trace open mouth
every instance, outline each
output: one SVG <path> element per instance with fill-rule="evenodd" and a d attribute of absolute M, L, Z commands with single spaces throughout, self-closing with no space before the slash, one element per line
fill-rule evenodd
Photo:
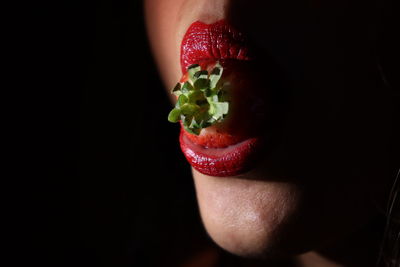
<path fill-rule="evenodd" d="M 193 168 L 204 174 L 214 176 L 234 176 L 250 170 L 255 166 L 264 142 L 260 129 L 262 129 L 266 110 L 264 103 L 263 88 L 258 83 L 259 78 L 255 79 L 252 70 L 251 64 L 252 60 L 245 36 L 224 20 L 211 24 L 206 24 L 198 21 L 193 23 L 188 29 L 183 39 L 181 47 L 181 64 L 183 75 L 187 71 L 188 67 L 194 64 L 205 66 L 211 62 L 219 62 L 224 68 L 224 78 L 232 85 L 230 90 L 231 98 L 229 102 L 233 110 L 222 123 L 223 127 L 217 126 L 217 130 L 209 130 L 214 127 L 202 129 L 207 134 L 194 135 L 185 131 L 182 126 L 180 137 L 180 146 L 186 158 Z"/>

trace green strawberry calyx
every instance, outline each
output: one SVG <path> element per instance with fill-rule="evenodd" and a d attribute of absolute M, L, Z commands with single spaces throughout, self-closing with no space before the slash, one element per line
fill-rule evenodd
<path fill-rule="evenodd" d="M 226 95 L 224 88 L 227 85 L 220 81 L 223 70 L 222 66 L 217 62 L 212 71 L 202 70 L 198 64 L 194 64 L 188 67 L 188 80 L 183 83 L 179 83 L 173 88 L 172 93 L 178 97 L 175 107 L 170 112 L 168 116 L 168 121 L 175 123 L 181 121 L 184 128 L 187 132 L 197 135 L 200 134 L 201 129 L 209 127 L 223 120 L 229 112 L 229 102 L 225 101 Z"/>

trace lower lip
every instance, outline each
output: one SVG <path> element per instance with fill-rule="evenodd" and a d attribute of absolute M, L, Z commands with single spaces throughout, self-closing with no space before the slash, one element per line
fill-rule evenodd
<path fill-rule="evenodd" d="M 194 169 L 206 175 L 221 177 L 234 176 L 247 172 L 255 166 L 261 150 L 262 142 L 260 138 L 251 138 L 225 148 L 205 148 L 190 141 L 186 136 L 183 129 L 181 129 L 180 138 L 180 147 L 186 158 Z"/>

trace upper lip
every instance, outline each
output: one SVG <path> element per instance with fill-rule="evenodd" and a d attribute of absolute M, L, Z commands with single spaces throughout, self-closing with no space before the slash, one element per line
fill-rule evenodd
<path fill-rule="evenodd" d="M 198 62 L 199 61 L 205 59 L 212 59 L 216 60 L 225 59 L 246 60 L 250 60 L 251 58 L 248 47 L 248 43 L 244 35 L 223 19 L 212 24 L 206 24 L 199 21 L 194 22 L 188 29 L 183 39 L 181 46 L 181 65 L 183 74 L 186 71 L 187 67 Z"/>

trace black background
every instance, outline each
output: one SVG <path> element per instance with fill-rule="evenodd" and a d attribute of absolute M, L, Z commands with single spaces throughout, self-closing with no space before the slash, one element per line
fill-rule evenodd
<path fill-rule="evenodd" d="M 11 133 L 11 151 L 7 158 L 17 160 L 7 178 L 17 186 L 5 203 L 11 210 L 10 216 L 4 217 L 10 224 L 11 241 L 6 246 L 13 249 L 12 262 L 16 266 L 32 265 L 47 266 L 178 266 L 206 248 L 211 248 L 228 258 L 226 266 L 234 266 L 229 261 L 239 262 L 214 246 L 203 229 L 198 212 L 190 170 L 178 147 L 178 126 L 168 123 L 166 118 L 171 105 L 168 100 L 152 58 L 145 31 L 141 0 L 122 1 L 101 0 L 103 1 L 34 2 L 24 5 L 17 3 L 16 12 L 5 25 L 11 33 L 7 39 L 12 49 L 3 51 L 12 58 L 6 69 L 16 72 L 16 77 L 10 76 L 12 86 L 4 88 L 6 93 L 11 92 L 15 100 L 5 114 L 12 122 L 3 130 Z M 384 63 L 392 65 L 391 49 L 382 49 Z M 393 34 L 385 34 L 388 44 L 392 45 Z M 390 80 L 397 86 L 395 75 L 387 71 Z M 386 28 L 388 33 L 393 32 L 391 28 Z"/>
<path fill-rule="evenodd" d="M 17 152 L 24 160 L 18 164 L 16 177 L 18 191 L 10 203 L 15 204 L 13 241 L 17 252 L 13 260 L 17 267 L 23 264 L 45 266 L 178 266 L 204 247 L 213 246 L 201 225 L 189 166 L 184 159 L 178 147 L 178 125 L 169 124 L 166 118 L 171 106 L 161 83 L 150 52 L 144 27 L 142 1 L 105 1 L 34 3 L 20 8 L 15 32 L 16 65 L 24 70 L 19 75 L 17 89 L 18 105 L 14 113 L 24 125 L 17 133 Z"/>
<path fill-rule="evenodd" d="M 104 1 L 96 4 L 96 15 L 87 24 L 90 28 L 95 20 L 95 27 L 88 30 L 91 35 L 84 39 L 82 63 L 83 85 L 81 99 L 80 135 L 81 139 L 80 183 L 81 213 L 81 260 L 85 265 L 106 266 L 124 265 L 143 266 L 175 266 L 187 256 L 194 246 L 199 245 L 198 234 L 202 231 L 195 201 L 195 196 L 189 168 L 179 150 L 177 141 L 178 127 L 167 122 L 166 117 L 170 108 L 165 91 L 161 84 L 150 53 L 144 29 L 141 1 Z"/>

